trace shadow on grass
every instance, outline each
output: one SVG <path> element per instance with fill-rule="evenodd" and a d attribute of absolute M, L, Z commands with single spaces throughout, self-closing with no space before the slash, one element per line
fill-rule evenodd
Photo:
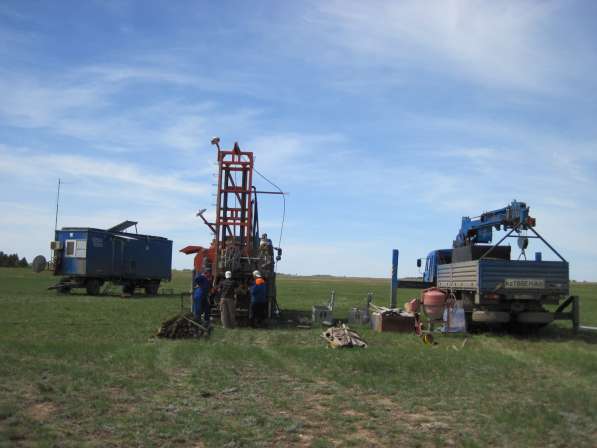
<path fill-rule="evenodd" d="M 485 325 L 483 326 L 477 325 L 469 330 L 468 334 L 473 335 L 483 335 L 501 337 L 512 337 L 519 340 L 523 340 L 533 342 L 543 342 L 547 341 L 556 342 L 580 341 L 591 344 L 597 344 L 597 331 L 579 329 L 578 332 L 574 332 L 572 328 L 568 328 L 553 323 L 546 326 L 527 326 L 497 324 L 493 326 Z"/>
<path fill-rule="evenodd" d="M 281 322 L 291 322 L 297 324 L 305 323 L 306 324 L 311 324 L 311 313 L 309 310 L 287 309 L 282 309 L 278 321 Z"/>
<path fill-rule="evenodd" d="M 550 325 L 534 333 L 526 333 L 514 334 L 515 337 L 532 341 L 546 341 L 557 342 L 580 341 L 591 344 L 597 344 L 597 331 L 592 331 L 579 329 L 576 333 L 570 328 L 566 328 L 554 325 Z"/>
<path fill-rule="evenodd" d="M 312 324 L 310 312 L 305 310 L 283 309 L 280 313 L 279 317 L 266 320 L 266 321 L 259 325 L 251 326 L 246 316 L 242 317 L 237 316 L 237 325 L 241 328 L 249 328 L 257 330 L 265 330 L 269 331 L 280 330 L 307 330 L 313 328 L 319 328 L 318 324 Z M 212 322 L 219 326 L 219 313 L 212 313 Z"/>
<path fill-rule="evenodd" d="M 184 299 L 189 300 L 189 293 L 175 291 L 167 293 L 160 293 L 156 295 L 148 295 L 141 293 L 137 293 L 133 295 L 124 295 L 118 291 L 105 292 L 95 295 L 90 295 L 83 291 L 80 292 L 76 291 L 71 291 L 68 293 L 55 292 L 57 297 L 86 297 L 100 300 L 104 298 L 120 298 L 126 300 L 153 300 L 159 298 L 171 298 L 180 299 L 182 294 Z"/>
<path fill-rule="evenodd" d="M 547 341 L 554 342 L 559 342 L 580 341 L 591 344 L 597 344 L 597 331 L 584 330 L 580 329 L 575 333 L 573 329 L 551 324 L 542 328 L 534 327 L 521 327 L 517 326 L 503 327 L 499 329 L 494 328 L 493 330 L 488 329 L 484 330 L 478 329 L 471 334 L 487 334 L 499 336 L 510 336 L 516 339 L 532 342 L 543 342 Z"/>

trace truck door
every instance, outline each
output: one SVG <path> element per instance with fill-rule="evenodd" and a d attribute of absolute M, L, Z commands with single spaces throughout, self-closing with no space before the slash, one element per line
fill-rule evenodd
<path fill-rule="evenodd" d="M 431 252 L 426 259 L 426 262 L 424 274 L 424 281 L 431 283 L 435 282 L 435 268 L 437 260 L 436 254 L 435 252 Z"/>

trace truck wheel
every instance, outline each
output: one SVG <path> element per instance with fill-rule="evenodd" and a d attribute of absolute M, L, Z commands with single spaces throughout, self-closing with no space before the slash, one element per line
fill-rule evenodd
<path fill-rule="evenodd" d="M 133 283 L 124 283 L 122 287 L 122 295 L 125 296 L 130 296 L 134 295 L 135 288 L 135 284 Z"/>
<path fill-rule="evenodd" d="M 100 292 L 101 284 L 102 284 L 100 280 L 94 279 L 92 279 L 87 281 L 85 286 L 87 294 L 90 295 L 94 296 L 99 294 Z"/>
<path fill-rule="evenodd" d="M 157 282 L 153 281 L 155 282 L 150 282 L 146 284 L 144 288 L 147 296 L 154 296 L 158 295 L 158 294 L 160 283 L 158 280 Z"/>
<path fill-rule="evenodd" d="M 468 333 L 472 333 L 477 331 L 481 329 L 481 325 L 477 324 L 478 323 L 473 322 L 472 316 L 472 312 L 468 311 L 465 311 L 465 316 L 466 330 Z"/>
<path fill-rule="evenodd" d="M 66 286 L 64 286 L 57 288 L 56 291 L 59 294 L 70 294 L 71 290 L 71 288 Z"/>
<path fill-rule="evenodd" d="M 510 321 L 510 315 L 508 312 L 494 311 L 473 311 L 472 316 L 472 322 L 491 323 L 506 323 Z"/>

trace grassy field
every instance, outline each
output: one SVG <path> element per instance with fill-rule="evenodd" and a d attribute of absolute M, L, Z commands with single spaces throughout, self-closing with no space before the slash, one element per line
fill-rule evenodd
<path fill-rule="evenodd" d="M 25 269 L 0 269 L 0 446 L 189 446 L 193 447 L 290 446 L 597 446 L 597 334 L 572 335 L 568 323 L 550 327 L 532 337 L 486 334 L 440 337 L 436 346 L 425 346 L 413 335 L 381 334 L 358 328 L 371 347 L 363 350 L 333 350 L 325 347 L 320 328 L 300 329 L 290 326 L 266 330 L 216 328 L 211 339 L 196 341 L 159 340 L 152 337 L 161 321 L 179 312 L 179 297 L 144 298 L 91 297 L 80 294 L 61 296 L 44 289 L 55 280 L 48 274 L 36 275 Z M 337 317 L 344 317 L 352 306 L 361 306 L 368 291 L 374 292 L 379 304 L 387 302 L 389 283 L 383 280 L 322 278 L 280 278 L 278 289 L 282 309 L 301 311 L 326 301 L 332 288 L 337 291 Z M 597 325 L 597 285 L 575 285 L 572 292 L 581 296 L 581 318 L 584 325 Z M 176 273 L 171 287 L 182 292 L 189 283 L 188 273 Z M 417 291 L 401 290 L 400 303 Z"/>

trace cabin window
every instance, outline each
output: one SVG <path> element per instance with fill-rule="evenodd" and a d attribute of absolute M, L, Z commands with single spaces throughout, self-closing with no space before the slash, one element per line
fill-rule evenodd
<path fill-rule="evenodd" d="M 87 240 L 66 240 L 65 245 L 65 257 L 82 258 L 86 258 Z"/>
<path fill-rule="evenodd" d="M 75 240 L 67 240 L 65 244 L 65 255 L 68 257 L 74 257 L 75 255 Z"/>
<path fill-rule="evenodd" d="M 86 258 L 87 240 L 76 240 L 75 255 L 78 258 Z"/>

